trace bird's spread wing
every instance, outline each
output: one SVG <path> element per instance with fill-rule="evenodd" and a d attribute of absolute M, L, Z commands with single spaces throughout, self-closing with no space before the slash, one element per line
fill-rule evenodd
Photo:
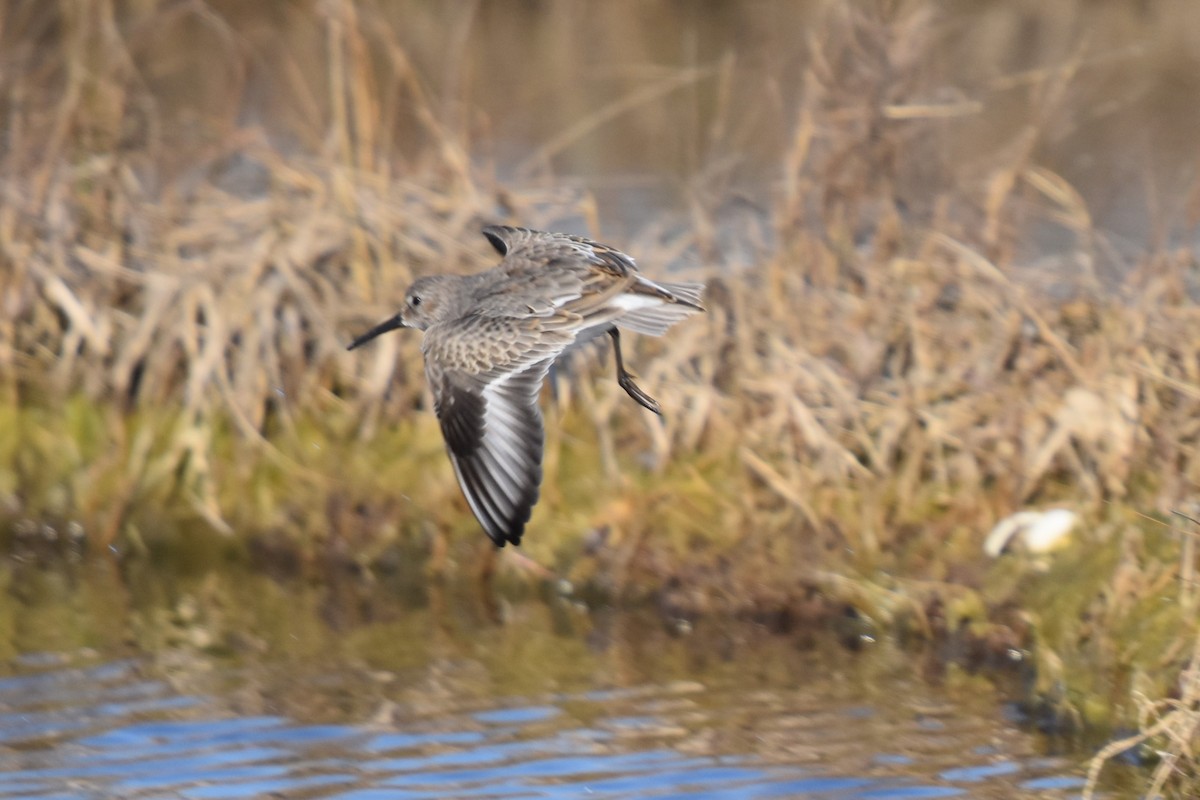
<path fill-rule="evenodd" d="M 472 510 L 491 539 L 500 547 L 508 541 L 518 545 L 539 493 L 544 432 L 537 396 L 550 364 L 574 338 L 570 331 L 547 326 L 545 320 L 473 316 L 428 329 L 424 342 L 427 375 L 434 394 L 435 408 L 458 481 Z"/>
<path fill-rule="evenodd" d="M 510 298 L 520 297 L 529 304 L 527 312 L 547 316 L 556 313 L 573 316 L 581 329 L 603 330 L 613 323 L 641 332 L 659 336 L 672 324 L 703 308 L 700 302 L 702 284 L 654 282 L 640 275 L 632 258 L 618 250 L 582 237 L 506 226 L 491 226 L 484 229 L 484 234 L 504 258 L 498 268 L 493 291 Z"/>
<path fill-rule="evenodd" d="M 498 225 L 485 227 L 483 232 L 495 249 L 508 261 L 518 262 L 525 260 L 541 266 L 554 262 L 577 262 L 603 268 L 614 275 L 621 276 L 636 274 L 637 268 L 633 258 L 609 246 L 581 237 L 568 234 L 538 231 L 525 228 Z"/>
<path fill-rule="evenodd" d="M 638 273 L 633 259 L 618 250 L 581 237 L 505 226 L 490 226 L 483 231 L 496 249 L 505 256 L 498 270 L 502 275 L 495 283 L 495 291 L 529 300 L 536 299 L 540 304 L 531 304 L 529 311 L 539 314 L 549 314 L 558 311 L 575 316 L 586 327 L 607 322 L 612 315 L 611 300 L 638 282 Z"/>

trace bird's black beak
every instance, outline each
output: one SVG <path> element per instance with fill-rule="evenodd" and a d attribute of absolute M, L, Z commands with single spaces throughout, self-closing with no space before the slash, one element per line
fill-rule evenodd
<path fill-rule="evenodd" d="M 353 350 L 382 334 L 405 326 L 401 315 L 398 314 L 393 317 L 375 326 L 363 334 L 354 339 L 348 347 L 347 350 Z"/>

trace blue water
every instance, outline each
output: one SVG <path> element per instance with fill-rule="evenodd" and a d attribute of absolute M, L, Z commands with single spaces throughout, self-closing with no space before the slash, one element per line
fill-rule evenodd
<path fill-rule="evenodd" d="M 957 686 L 920 677 L 910 655 L 883 644 L 860 654 L 825 645 L 806 646 L 741 624 L 698 623 L 692 635 L 680 637 L 650 617 L 528 601 L 510 608 L 503 627 L 489 622 L 460 597 L 407 606 L 379 587 L 345 595 L 322 585 L 286 586 L 259 578 L 211 578 L 189 591 L 134 591 L 122 613 L 52 592 L 20 611 L 43 622 L 11 635 L 0 685 L 0 798 L 341 798 L 839 798 L 1072 798 L 1080 795 L 1082 757 L 1046 755 L 1044 742 L 1003 718 L 1000 698 L 981 681 Z M 22 644 L 80 640 L 92 646 L 21 651 Z"/>

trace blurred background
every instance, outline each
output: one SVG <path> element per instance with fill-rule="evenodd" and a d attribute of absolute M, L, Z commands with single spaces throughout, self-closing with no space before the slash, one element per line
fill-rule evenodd
<path fill-rule="evenodd" d="M 1188 2 L 1065 2 L 879 3 L 848 10 L 817 2 L 693 3 L 651 2 L 628 8 L 586 3 L 160 3 L 12 3 L 4 19 L 6 111 L 25 124 L 7 136 L 11 166 L 51 162 L 66 146 L 144 155 L 158 189 L 175 188 L 202 169 L 231 170 L 219 161 L 256 140 L 289 157 L 348 157 L 360 168 L 401 175 L 422 159 L 455 157 L 507 186 L 571 186 L 596 196 L 607 224 L 628 226 L 696 203 L 708 208 L 741 191 L 764 203 L 780 182 L 784 156 L 795 146 L 807 109 L 830 114 L 811 135 L 821 148 L 848 148 L 831 125 L 895 139 L 906 157 L 875 177 L 901 179 L 896 191 L 908 204 L 926 208 L 952 182 L 982 178 L 1007 149 L 1017 148 L 1076 188 L 1105 230 L 1142 241 L 1153 228 L 1176 224 L 1194 150 L 1197 33 Z"/>
<path fill-rule="evenodd" d="M 326 782 L 442 797 L 429 781 L 474 791 L 485 778 L 440 773 L 407 783 L 409 756 L 470 752 L 459 736 L 483 735 L 514 794 L 557 783 L 526 771 L 509 746 L 536 741 L 530 752 L 621 756 L 562 768 L 570 789 L 594 771 L 621 777 L 653 772 L 658 749 L 673 752 L 671 790 L 686 790 L 695 765 L 745 758 L 759 772 L 714 774 L 711 791 L 822 792 L 791 768 L 820 758 L 821 731 L 790 750 L 781 732 L 805 712 L 880 743 L 879 761 L 823 760 L 864 792 L 901 787 L 956 791 L 982 779 L 1015 797 L 1079 791 L 1075 767 L 1032 755 L 1067 746 L 1077 761 L 1123 725 L 1155 731 L 1160 773 L 1185 786 L 1194 773 L 1196 588 L 1192 521 L 1200 475 L 1200 278 L 1195 249 L 1200 210 L 1200 6 L 1186 0 L 751 2 L 657 0 L 636 3 L 335 0 L 10 0 L 0 5 L 0 530 L 7 549 L 0 643 L 14 691 L 0 700 L 33 720 L 0 756 L 24 780 L 15 791 L 57 791 L 53 772 L 73 746 L 106 767 L 122 735 L 147 747 L 161 722 L 219 760 L 227 729 L 187 727 L 245 718 L 285 755 L 263 757 L 281 786 L 200 791 L 206 772 L 139 786 L 144 796 L 333 795 Z M 601 351 L 572 360 L 547 393 L 546 483 L 523 549 L 572 587 L 565 599 L 505 567 L 482 598 L 466 588 L 486 561 L 483 536 L 457 490 L 426 395 L 417 338 L 394 334 L 349 355 L 346 342 L 395 310 L 414 275 L 483 269 L 495 261 L 478 229 L 493 222 L 586 234 L 631 253 L 648 274 L 706 280 L 708 313 L 629 354 L 642 385 L 668 409 L 664 423 L 639 412 L 615 386 Z M 947 727 L 967 731 L 986 711 L 958 711 L 977 668 L 1004 684 L 1009 716 L 989 718 L 969 765 L 928 740 L 923 710 L 904 707 L 900 729 L 875 726 L 913 686 L 948 690 Z M 835 671 L 850 662 L 880 694 L 865 711 L 792 694 L 797 671 Z M 748 702 L 733 678 L 755 660 L 767 665 L 748 684 L 777 718 L 775 737 L 741 737 L 719 721 Z M 1051 507 L 1072 524 L 1044 548 L 1033 535 L 984 550 L 989 530 Z M 377 745 L 388 759 L 364 768 L 353 751 L 365 724 L 424 732 Z M 78 728 L 62 722 L 134 694 L 147 699 Z M 322 762 L 296 742 L 328 735 L 335 757 Z M 897 761 L 881 744 L 895 735 L 924 756 Z M 94 689 L 62 699 L 58 687 L 82 674 Z M 33 685 L 51 687 L 33 710 L 20 697 Z M 1073 740 L 1020 739 L 1032 725 Z M 850 660 L 886 639 L 882 661 Z M 520 677 L 499 653 L 537 664 Z"/>

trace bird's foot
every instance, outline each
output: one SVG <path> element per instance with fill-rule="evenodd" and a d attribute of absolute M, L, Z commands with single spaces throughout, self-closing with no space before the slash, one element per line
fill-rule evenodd
<path fill-rule="evenodd" d="M 622 389 L 633 399 L 645 408 L 662 417 L 661 405 L 657 401 L 638 386 L 629 372 L 622 372 L 618 377 L 618 382 Z"/>

